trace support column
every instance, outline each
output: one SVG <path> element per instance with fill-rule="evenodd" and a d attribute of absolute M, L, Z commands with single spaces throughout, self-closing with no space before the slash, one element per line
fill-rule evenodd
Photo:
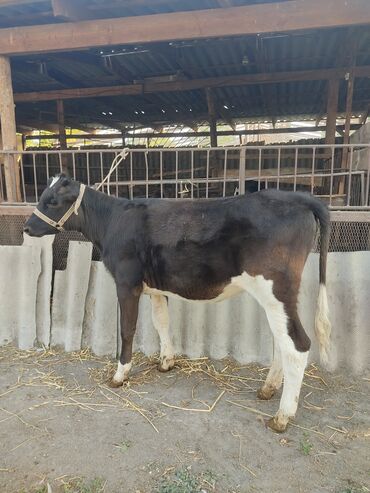
<path fill-rule="evenodd" d="M 59 132 L 59 142 L 61 150 L 67 150 L 67 143 L 65 126 L 64 105 L 63 100 L 57 100 L 57 120 Z M 68 175 L 69 173 L 69 165 L 68 167 L 69 162 L 68 155 L 62 153 L 61 158 L 61 168 L 62 172 Z"/>
<path fill-rule="evenodd" d="M 352 106 L 353 96 L 354 82 L 355 78 L 354 77 L 352 69 L 349 74 L 347 85 L 346 106 L 345 128 L 344 131 L 343 144 L 349 144 L 349 139 L 350 127 L 352 112 Z M 344 148 L 342 158 L 342 168 L 348 168 L 348 148 Z"/>
<path fill-rule="evenodd" d="M 57 119 L 59 130 L 59 136 L 60 148 L 63 149 L 67 149 L 66 133 L 65 128 L 64 106 L 64 104 L 63 100 L 57 100 Z"/>
<path fill-rule="evenodd" d="M 208 110 L 210 130 L 211 146 L 212 147 L 217 147 L 217 119 L 216 108 L 213 93 L 211 89 L 212 88 L 206 88 L 206 94 Z"/>
<path fill-rule="evenodd" d="M 126 132 L 127 131 L 123 130 L 121 131 L 122 147 L 123 148 L 127 147 L 126 146 Z"/>
<path fill-rule="evenodd" d="M 338 106 L 339 84 L 339 79 L 330 79 L 328 82 L 327 112 L 325 144 L 334 144 L 335 142 L 336 127 L 337 111 Z"/>
<path fill-rule="evenodd" d="M 8 57 L 4 56 L 0 56 L 0 116 L 2 139 L 2 146 L 3 150 L 16 151 L 17 149 L 16 124 L 13 93 L 11 76 L 10 61 Z M 6 188 L 7 201 L 12 202 L 21 201 L 20 183 L 19 170 L 16 155 L 4 156 L 4 165 Z"/>

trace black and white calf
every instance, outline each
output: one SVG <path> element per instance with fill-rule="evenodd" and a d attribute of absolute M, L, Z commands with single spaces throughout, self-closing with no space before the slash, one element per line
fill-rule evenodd
<path fill-rule="evenodd" d="M 268 400 L 281 385 L 284 376 L 284 386 L 278 412 L 268 425 L 276 431 L 285 431 L 289 418 L 295 415 L 310 343 L 298 317 L 297 300 L 303 268 L 314 241 L 318 222 L 321 230 L 320 265 L 320 285 L 316 323 L 316 331 L 323 361 L 327 358 L 330 330 L 325 283 L 330 224 L 328 210 L 321 202 L 308 194 L 274 191 L 266 191 L 231 198 L 191 200 L 142 199 L 128 200 L 107 196 L 62 175 L 53 179 L 42 195 L 36 213 L 26 223 L 24 231 L 32 236 L 55 234 L 65 222 L 65 229 L 80 231 L 99 248 L 103 261 L 115 280 L 121 311 L 122 352 L 112 384 L 119 387 L 128 377 L 131 366 L 133 337 L 135 333 L 140 295 L 145 292 L 151 296 L 154 326 L 158 331 L 161 343 L 160 368 L 164 372 L 174 367 L 174 353 L 169 334 L 169 321 L 166 296 L 174 296 L 193 301 L 213 302 L 227 298 L 243 291 L 250 293 L 264 308 L 275 340 L 275 354 L 268 376 L 257 396 Z"/>

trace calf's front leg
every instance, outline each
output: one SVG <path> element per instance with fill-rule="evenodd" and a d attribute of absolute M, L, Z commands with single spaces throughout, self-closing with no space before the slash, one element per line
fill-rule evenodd
<path fill-rule="evenodd" d="M 123 382 L 127 381 L 132 364 L 132 347 L 138 315 L 138 308 L 141 291 L 136 288 L 129 288 L 125 286 L 117 286 L 117 292 L 120 308 L 121 339 L 122 345 L 117 370 L 110 383 L 110 387 L 117 387 L 122 386 Z"/>

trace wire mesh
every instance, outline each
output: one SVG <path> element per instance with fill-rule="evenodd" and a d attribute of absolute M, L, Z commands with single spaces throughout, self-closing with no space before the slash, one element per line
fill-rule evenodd
<path fill-rule="evenodd" d="M 25 216 L 11 215 L 0 215 L 0 245 L 14 245 L 18 246 L 23 244 L 23 226 L 27 219 Z M 53 270 L 65 270 L 67 265 L 68 249 L 70 241 L 88 241 L 81 233 L 70 231 L 64 231 L 57 234 L 53 243 Z M 94 246 L 92 256 L 92 260 L 100 260 L 100 253 Z"/>
<path fill-rule="evenodd" d="M 343 252 L 370 251 L 370 220 L 359 222 L 336 221 L 332 222 L 332 226 L 329 247 L 329 252 Z M 0 215 L 0 245 L 21 245 L 23 242 L 23 226 L 27 218 L 25 216 L 7 215 Z M 68 247 L 70 241 L 88 241 L 81 233 L 70 231 L 62 231 L 56 235 L 53 245 L 53 270 L 63 270 L 67 267 Z M 93 260 L 100 260 L 100 253 L 94 246 L 92 257 Z M 312 251 L 319 251 L 319 238 L 315 245 Z M 369 220 L 369 213 L 363 212 L 367 217 Z"/>

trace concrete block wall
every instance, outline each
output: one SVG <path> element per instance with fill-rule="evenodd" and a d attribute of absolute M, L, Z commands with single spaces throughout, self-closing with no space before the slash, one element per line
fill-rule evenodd
<path fill-rule="evenodd" d="M 120 349 L 119 326 L 119 312 L 114 282 L 102 263 L 91 261 L 91 243 L 70 242 L 66 271 L 55 271 L 52 299 L 50 297 L 52 285 L 52 238 L 37 240 L 27 239 L 22 247 L 0 247 L 0 345 L 13 341 L 23 348 L 29 348 L 35 344 L 60 345 L 68 352 L 89 346 L 96 355 L 116 356 Z M 268 365 L 272 352 L 273 342 L 264 311 L 249 295 L 244 294 L 216 304 L 194 304 L 175 299 L 169 299 L 170 323 L 170 333 L 177 353 L 195 357 L 207 355 L 217 359 L 230 355 L 241 363 L 258 362 Z M 328 279 L 327 288 L 333 328 L 332 337 L 332 368 L 347 368 L 357 373 L 370 366 L 370 252 L 330 253 L 328 260 Z M 318 361 L 318 350 L 313 330 L 318 290 L 318 254 L 311 254 L 305 267 L 299 298 L 299 311 L 302 322 L 312 340 L 311 360 Z M 159 351 L 159 341 L 151 320 L 150 296 L 142 295 L 134 347 L 149 355 Z"/>
<path fill-rule="evenodd" d="M 92 244 L 87 242 L 70 242 L 66 271 L 55 271 L 54 287 L 52 303 L 51 344 L 61 346 L 67 351 L 75 351 L 81 349 L 83 323 L 85 311 L 85 303 L 89 285 L 92 248 Z"/>

